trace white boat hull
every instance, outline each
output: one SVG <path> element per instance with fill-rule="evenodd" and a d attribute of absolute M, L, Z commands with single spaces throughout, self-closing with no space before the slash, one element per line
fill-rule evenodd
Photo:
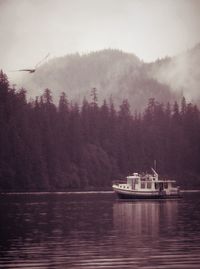
<path fill-rule="evenodd" d="M 162 191 L 146 191 L 128 190 L 121 189 L 117 187 L 112 186 L 114 191 L 120 199 L 163 199 L 178 198 L 180 197 L 180 193 L 176 193 L 168 194 L 166 192 Z"/>

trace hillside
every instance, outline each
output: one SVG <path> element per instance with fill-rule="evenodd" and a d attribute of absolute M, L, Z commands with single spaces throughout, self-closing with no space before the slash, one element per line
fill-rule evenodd
<path fill-rule="evenodd" d="M 41 94 L 46 87 L 52 90 L 55 102 L 57 102 L 61 92 L 66 92 L 68 98 L 82 103 L 84 97 L 90 99 L 90 90 L 95 87 L 97 90 L 99 103 L 102 103 L 103 99 L 112 97 L 116 105 L 120 104 L 123 99 L 128 99 L 134 112 L 135 109 L 142 110 L 146 105 L 149 98 L 154 97 L 159 101 L 173 101 L 178 96 L 170 91 L 170 87 L 154 78 L 149 76 L 147 65 L 141 61 L 135 55 L 126 53 L 116 50 L 110 50 L 110 49 L 92 53 L 85 55 L 78 55 L 80 54 L 69 55 L 59 58 L 55 58 L 43 65 L 33 74 L 26 74 L 23 78 L 22 86 L 28 89 L 28 95 L 34 97 Z"/>
<path fill-rule="evenodd" d="M 146 105 L 149 98 L 155 97 L 158 102 L 164 102 L 178 100 L 184 95 L 188 101 L 199 103 L 200 97 L 199 87 L 200 83 L 200 69 L 198 68 L 200 61 L 200 45 L 197 45 L 196 47 L 175 57 L 162 59 L 149 64 L 143 62 L 133 54 L 125 53 L 121 51 L 108 49 L 83 55 L 74 54 L 52 59 L 37 69 L 34 74 L 25 74 L 18 85 L 28 89 L 28 96 L 33 98 L 37 95 L 41 95 L 45 88 L 51 89 L 53 93 L 54 101 L 57 102 L 61 92 L 66 92 L 69 99 L 81 103 L 84 97 L 90 100 L 90 92 L 92 88 L 96 88 L 98 93 L 98 100 L 101 105 L 103 99 L 107 99 L 112 98 L 116 105 L 119 105 L 123 99 L 128 99 L 133 112 L 136 109 L 142 111 Z"/>

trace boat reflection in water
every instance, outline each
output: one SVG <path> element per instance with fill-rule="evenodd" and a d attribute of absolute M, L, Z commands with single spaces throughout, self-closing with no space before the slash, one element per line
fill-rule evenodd
<path fill-rule="evenodd" d="M 173 230 L 175 226 L 177 220 L 178 204 L 178 200 L 168 200 L 162 201 L 158 200 L 152 201 L 143 201 L 140 200 L 136 201 L 132 201 L 122 202 L 118 201 L 114 204 L 113 209 L 113 216 L 114 228 L 119 231 L 123 232 L 123 235 L 127 233 L 130 237 L 130 234 L 134 236 L 134 235 L 139 236 L 139 235 L 146 236 L 151 236 L 155 237 L 160 235 L 160 233 L 165 233 Z"/>

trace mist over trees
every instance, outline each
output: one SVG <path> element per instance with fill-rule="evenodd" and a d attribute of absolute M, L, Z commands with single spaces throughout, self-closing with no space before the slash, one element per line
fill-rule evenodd
<path fill-rule="evenodd" d="M 178 92 L 172 92 L 170 87 L 166 84 L 160 82 L 150 75 L 148 65 L 143 62 L 133 54 L 127 53 L 118 50 L 108 49 L 83 55 L 77 54 L 68 55 L 50 60 L 46 63 L 38 68 L 34 74 L 30 76 L 25 75 L 17 84 L 20 85 L 28 90 L 29 96 L 41 95 L 45 88 L 53 89 L 53 95 L 55 103 L 58 103 L 61 92 L 65 92 L 69 98 L 80 105 L 84 97 L 90 98 L 90 89 L 94 87 L 98 88 L 98 98 L 99 104 L 102 104 L 104 99 L 109 99 L 111 95 L 115 103 L 116 108 L 118 108 L 124 99 L 128 99 L 131 107 L 139 111 L 143 111 L 149 98 L 152 98 L 156 96 L 157 101 L 161 102 L 166 100 L 171 102 L 180 97 Z"/>
<path fill-rule="evenodd" d="M 199 89 L 200 81 L 200 71 L 199 67 L 200 61 L 200 44 L 198 44 L 193 48 L 176 56 L 158 60 L 154 63 L 149 64 L 148 67 L 149 76 L 154 79 L 155 79 L 161 83 L 169 86 L 173 92 L 180 93 L 185 96 L 186 100 L 191 101 L 199 105 L 200 103 L 200 93 Z"/>
<path fill-rule="evenodd" d="M 53 96 L 55 104 L 58 104 L 61 92 L 65 92 L 70 100 L 72 100 L 80 105 L 84 97 L 90 98 L 90 89 L 94 87 L 98 88 L 98 97 L 99 105 L 102 105 L 104 99 L 109 99 L 111 94 L 117 110 L 124 99 L 128 99 L 132 113 L 135 109 L 141 112 L 145 109 L 148 99 L 156 97 L 157 102 L 163 103 L 176 101 L 181 102 L 181 98 L 184 96 L 188 102 L 200 105 L 200 93 L 199 89 L 200 81 L 200 43 L 193 48 L 178 55 L 173 57 L 167 57 L 151 63 L 145 63 L 133 54 L 114 49 L 107 49 L 82 55 L 78 53 L 61 57 L 51 59 L 37 69 L 35 73 L 30 76 L 26 74 L 17 81 L 13 82 L 20 86 L 26 88 L 28 97 L 40 96 L 45 88 L 53 89 Z"/>
<path fill-rule="evenodd" d="M 70 101 L 64 92 L 60 96 L 58 105 L 54 104 L 51 90 L 46 88 L 41 96 L 27 103 L 25 89 L 17 90 L 10 86 L 6 75 L 1 70 L 0 75 L 0 191 L 23 190 L 39 191 L 46 190 L 50 191 L 77 188 L 82 189 L 111 187 L 112 181 L 128 175 L 129 173 L 148 171 L 153 165 L 154 160 L 157 160 L 157 169 L 160 175 L 177 179 L 179 184 L 185 188 L 200 187 L 200 112 L 196 105 L 189 103 L 183 98 L 181 103 L 160 103 L 151 97 L 143 113 L 138 112 L 132 113 L 135 109 L 131 108 L 128 99 L 123 100 L 117 109 L 111 97 L 99 105 L 98 100 L 98 89 L 92 87 L 90 99 L 83 98 L 81 105 Z"/>

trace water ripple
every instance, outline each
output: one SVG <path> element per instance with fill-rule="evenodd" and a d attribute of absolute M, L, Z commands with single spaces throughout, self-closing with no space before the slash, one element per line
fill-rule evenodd
<path fill-rule="evenodd" d="M 0 211 L 1 226 L 0 233 L 0 269 L 79 269 L 83 268 L 96 269 L 105 268 L 136 269 L 193 269 L 200 268 L 200 199 L 197 193 L 190 194 L 186 193 L 184 199 L 177 201 L 155 201 L 117 202 L 114 198 L 112 193 L 91 193 L 87 195 L 77 194 L 63 195 L 58 194 L 50 195 L 43 194 L 37 195 L 4 195 L 4 199 L 0 204 L 4 210 Z"/>

